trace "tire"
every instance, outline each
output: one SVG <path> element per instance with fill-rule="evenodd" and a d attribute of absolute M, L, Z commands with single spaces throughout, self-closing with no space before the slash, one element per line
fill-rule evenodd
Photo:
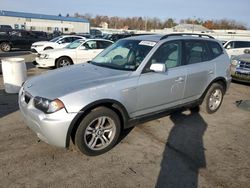
<path fill-rule="evenodd" d="M 213 83 L 208 90 L 202 103 L 200 107 L 202 111 L 208 114 L 211 114 L 216 112 L 220 107 L 222 103 L 225 92 L 224 87 L 219 83 Z"/>
<path fill-rule="evenodd" d="M 56 62 L 56 68 L 59 68 L 68 66 L 73 64 L 73 63 L 71 59 L 67 57 L 60 57 Z"/>
<path fill-rule="evenodd" d="M 52 50 L 54 48 L 50 47 L 47 47 L 43 49 L 45 50 L 43 51 L 48 50 Z"/>
<path fill-rule="evenodd" d="M 81 122 L 76 132 L 75 139 L 75 143 L 80 151 L 85 154 L 91 156 L 96 156 L 104 153 L 108 151 L 113 148 L 117 141 L 119 137 L 121 131 L 121 127 L 120 120 L 118 116 L 115 112 L 108 108 L 104 107 L 98 107 L 85 116 Z"/>
<path fill-rule="evenodd" d="M 11 51 L 11 45 L 7 42 L 2 42 L 0 46 L 0 47 L 3 52 L 7 52 Z"/>

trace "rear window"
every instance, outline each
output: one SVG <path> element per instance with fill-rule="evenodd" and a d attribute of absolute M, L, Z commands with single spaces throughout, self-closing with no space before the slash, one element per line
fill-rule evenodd
<path fill-rule="evenodd" d="M 213 58 L 215 58 L 219 56 L 223 53 L 223 51 L 220 45 L 216 42 L 211 41 L 207 41 L 209 47 L 211 51 Z"/>

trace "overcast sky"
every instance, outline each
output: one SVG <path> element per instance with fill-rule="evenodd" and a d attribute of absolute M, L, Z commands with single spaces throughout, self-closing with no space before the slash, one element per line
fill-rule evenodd
<path fill-rule="evenodd" d="M 60 13 L 65 16 L 68 13 L 72 15 L 77 12 L 81 14 L 89 13 L 93 15 L 104 15 L 113 16 L 130 17 L 134 16 L 151 17 L 156 17 L 163 19 L 171 17 L 178 21 L 181 19 L 190 18 L 215 19 L 221 19 L 226 18 L 235 20 L 244 24 L 250 28 L 250 0 L 147 0 L 96 0 L 0 0 L 0 10 L 18 11 L 23 12 L 47 14 L 57 15 Z"/>

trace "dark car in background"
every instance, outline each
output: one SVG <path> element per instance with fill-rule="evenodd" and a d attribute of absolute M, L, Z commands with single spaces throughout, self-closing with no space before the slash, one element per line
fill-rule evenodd
<path fill-rule="evenodd" d="M 12 30 L 12 27 L 9 25 L 0 25 L 0 30 L 9 31 L 7 30 Z"/>
<path fill-rule="evenodd" d="M 49 39 L 47 35 L 44 34 L 44 32 L 38 32 L 22 30 L 7 30 L 9 31 L 0 30 L 0 50 L 4 52 L 8 52 L 12 50 L 13 48 L 24 49 L 30 49 L 32 43 L 37 42 L 35 41 L 47 40 Z"/>
<path fill-rule="evenodd" d="M 233 59 L 231 61 L 231 71 L 232 79 L 238 81 L 250 83 L 250 50 L 245 50 L 245 54 L 233 57 Z"/>

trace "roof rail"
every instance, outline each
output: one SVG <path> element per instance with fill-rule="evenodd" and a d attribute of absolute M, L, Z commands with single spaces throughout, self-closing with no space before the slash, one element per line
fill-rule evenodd
<path fill-rule="evenodd" d="M 162 36 L 160 40 L 162 40 L 172 36 L 195 36 L 199 37 L 208 38 L 214 39 L 215 38 L 209 35 L 205 34 L 190 33 L 173 33 L 171 34 L 167 34 L 163 36 Z"/>

